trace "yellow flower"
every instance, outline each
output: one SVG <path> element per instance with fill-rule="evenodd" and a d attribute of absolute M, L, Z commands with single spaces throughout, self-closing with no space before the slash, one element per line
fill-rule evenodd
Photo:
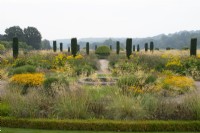
<path fill-rule="evenodd" d="M 67 56 L 67 58 L 68 60 L 73 59 L 83 59 L 83 56 L 79 54 L 78 55 L 77 54 L 74 58 L 73 55 Z"/>
<path fill-rule="evenodd" d="M 197 58 L 200 58 L 200 54 L 199 55 L 198 53 Z"/>
<path fill-rule="evenodd" d="M 66 63 L 67 58 L 65 54 L 59 54 L 55 57 L 54 61 L 54 65 L 59 66 L 64 66 Z"/>
<path fill-rule="evenodd" d="M 75 56 L 75 59 L 83 59 L 83 56 L 79 54 Z"/>
<path fill-rule="evenodd" d="M 32 74 L 29 73 L 25 74 L 18 74 L 14 75 L 11 79 L 11 82 L 18 84 L 32 86 L 39 86 L 43 84 L 44 80 L 44 74 L 40 73 L 38 73 Z"/>
<path fill-rule="evenodd" d="M 67 60 L 73 59 L 73 56 L 71 55 L 69 56 L 67 56 Z"/>
<path fill-rule="evenodd" d="M 177 66 L 181 67 L 182 66 L 181 62 L 180 57 L 173 57 L 171 58 L 170 58 L 166 65 L 166 67 Z"/>
<path fill-rule="evenodd" d="M 191 78 L 189 78 L 185 76 L 167 76 L 164 80 L 164 84 L 180 88 L 189 88 L 194 86 L 194 80 Z"/>
<path fill-rule="evenodd" d="M 140 88 L 135 86 L 131 86 L 130 88 L 129 86 L 129 90 L 130 90 L 137 94 L 140 94 L 145 93 L 143 92 L 145 91 Z"/>

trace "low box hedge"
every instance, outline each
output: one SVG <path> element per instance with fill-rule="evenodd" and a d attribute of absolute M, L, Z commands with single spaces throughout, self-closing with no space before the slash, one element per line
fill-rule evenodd
<path fill-rule="evenodd" d="M 78 130 L 99 131 L 135 131 L 144 132 L 149 131 L 147 132 L 164 131 L 175 131 L 180 132 L 185 131 L 183 132 L 192 131 L 200 131 L 200 121 L 162 121 L 158 120 L 144 121 L 124 121 L 104 120 L 62 120 L 42 119 L 28 119 L 16 118 L 4 117 L 0 117 L 0 126 L 2 127 L 17 128 L 25 128 L 40 129 L 44 129 L 65 130 Z"/>

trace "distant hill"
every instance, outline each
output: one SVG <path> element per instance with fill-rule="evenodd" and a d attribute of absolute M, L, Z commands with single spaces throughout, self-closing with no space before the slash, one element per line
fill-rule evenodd
<path fill-rule="evenodd" d="M 135 45 L 139 44 L 140 46 L 140 48 L 144 48 L 144 44 L 149 42 L 152 41 L 154 42 L 155 47 L 162 49 L 164 49 L 167 47 L 178 49 L 180 49 L 184 47 L 190 47 L 190 42 L 191 38 L 197 38 L 198 40 L 198 48 L 200 48 L 200 30 L 196 31 L 182 31 L 171 34 L 165 35 L 166 34 L 161 34 L 156 36 L 143 38 L 133 38 L 133 45 Z M 86 42 L 89 42 L 92 49 L 93 47 L 93 50 L 96 44 L 98 46 L 103 45 L 112 45 L 115 50 L 116 45 L 116 41 L 120 41 L 121 44 L 122 45 L 120 46 L 125 48 L 125 44 L 126 38 L 81 38 L 79 39 L 78 40 L 78 44 L 79 44 L 81 48 L 85 47 Z M 70 46 L 71 40 L 69 39 L 56 39 L 58 45 L 61 41 L 63 43 L 64 49 L 67 49 L 68 46 Z M 51 42 L 51 47 L 52 45 L 52 40 Z"/>

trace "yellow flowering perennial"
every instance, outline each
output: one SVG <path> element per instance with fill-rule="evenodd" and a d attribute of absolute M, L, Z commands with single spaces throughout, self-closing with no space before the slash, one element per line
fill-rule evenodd
<path fill-rule="evenodd" d="M 189 88 L 193 86 L 194 86 L 194 80 L 191 78 L 190 78 L 183 76 L 167 76 L 164 81 L 164 85 L 165 84 L 176 87 L 181 88 Z"/>
<path fill-rule="evenodd" d="M 174 57 L 172 58 L 167 62 L 166 67 L 175 66 L 182 66 L 181 62 L 180 57 Z"/>
<path fill-rule="evenodd" d="M 67 59 L 65 54 L 58 54 L 55 58 L 54 63 L 55 65 L 60 66 L 64 66 L 66 63 L 66 59 Z"/>
<path fill-rule="evenodd" d="M 74 58 L 73 55 L 67 56 L 67 58 L 68 60 L 73 59 L 83 59 L 83 56 L 79 54 L 78 55 L 77 54 Z"/>
<path fill-rule="evenodd" d="M 28 74 L 18 74 L 14 75 L 11 79 L 11 82 L 22 85 L 35 86 L 39 86 L 43 84 L 44 80 L 44 74 L 40 73 L 31 74 L 27 73 Z"/>
<path fill-rule="evenodd" d="M 198 53 L 197 58 L 200 58 L 200 54 L 199 55 Z"/>

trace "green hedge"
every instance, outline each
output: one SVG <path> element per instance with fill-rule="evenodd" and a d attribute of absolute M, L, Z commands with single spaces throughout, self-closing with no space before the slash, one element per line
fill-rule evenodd
<path fill-rule="evenodd" d="M 179 131 L 177 132 L 186 131 L 200 131 L 200 121 L 159 121 L 155 120 L 153 121 L 123 121 L 103 120 L 60 120 L 40 119 L 27 119 L 4 117 L 0 117 L 0 119 L 1 127 L 20 128 L 25 128 L 42 129 L 46 129 L 67 130 L 80 130 L 101 131 L 143 131 L 141 132 L 147 131 L 151 132 L 158 131 Z"/>

